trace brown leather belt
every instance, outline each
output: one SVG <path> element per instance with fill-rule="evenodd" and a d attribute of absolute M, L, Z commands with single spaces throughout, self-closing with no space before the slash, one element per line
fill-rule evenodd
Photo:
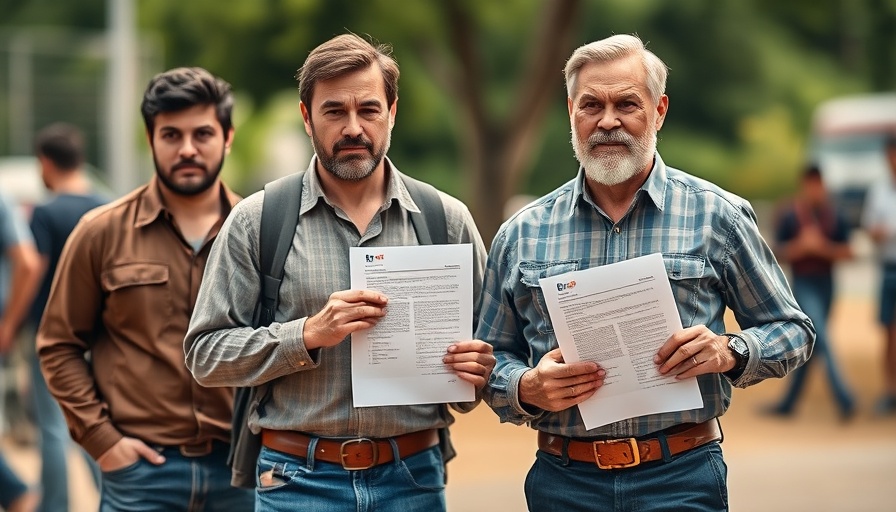
<path fill-rule="evenodd" d="M 373 439 L 369 438 L 339 439 L 318 438 L 314 450 L 314 459 L 342 465 L 345 470 L 362 470 L 394 461 L 391 439 Z M 262 443 L 265 447 L 302 458 L 308 458 L 308 449 L 313 437 L 297 432 L 291 431 L 263 429 L 262 434 Z M 437 445 L 439 442 L 438 429 L 430 429 L 402 435 L 391 438 L 397 446 L 400 459 L 407 457 Z"/>
<path fill-rule="evenodd" d="M 617 469 L 633 467 L 645 462 L 661 460 L 663 456 L 660 440 L 656 437 L 646 439 L 626 438 L 590 441 L 583 441 L 539 431 L 538 437 L 538 448 L 547 453 L 561 457 L 565 454 L 569 459 L 596 464 L 600 469 Z M 721 440 L 722 434 L 717 420 L 713 419 L 699 424 L 688 423 L 672 427 L 663 431 L 671 456 L 712 442 Z"/>
<path fill-rule="evenodd" d="M 192 443 L 188 443 L 177 445 L 166 445 L 150 444 L 155 450 L 161 452 L 167 449 L 174 450 L 178 450 L 182 456 L 189 458 L 203 457 L 212 453 L 216 448 L 215 444 L 220 444 L 219 448 L 225 451 L 229 448 L 225 442 L 213 439 L 207 439 L 205 440 Z"/>

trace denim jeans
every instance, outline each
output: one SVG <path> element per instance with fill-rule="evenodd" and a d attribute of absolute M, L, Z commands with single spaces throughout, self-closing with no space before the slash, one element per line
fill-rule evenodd
<path fill-rule="evenodd" d="M 828 337 L 827 324 L 833 300 L 833 278 L 829 276 L 794 276 L 792 286 L 794 296 L 801 308 L 812 321 L 816 331 L 816 339 L 813 352 L 809 360 L 802 366 L 791 372 L 789 387 L 782 401 L 777 407 L 781 412 L 790 413 L 795 406 L 804 386 L 807 373 L 811 366 L 816 366 L 820 359 L 824 361 L 828 382 L 842 414 L 850 414 L 854 406 L 853 399 L 839 371 L 831 349 L 830 341 Z"/>
<path fill-rule="evenodd" d="M 185 457 L 175 448 L 165 448 L 161 452 L 167 461 L 157 466 L 142 458 L 135 463 L 122 469 L 102 473 L 100 512 L 188 512 L 204 511 L 209 512 L 244 512 L 253 510 L 254 504 L 252 490 L 235 488 L 230 485 L 231 472 L 226 462 L 228 447 L 225 443 L 215 443 L 215 449 L 211 454 L 201 457 Z"/>
<path fill-rule="evenodd" d="M 532 512 L 565 512 L 588 511 L 637 512 L 665 511 L 688 512 L 728 511 L 727 471 L 719 443 L 711 443 L 674 456 L 669 462 L 659 461 L 648 462 L 632 468 L 612 470 L 601 470 L 595 464 L 569 460 L 565 465 L 562 458 L 539 451 L 525 481 L 525 490 L 528 508 Z"/>
<path fill-rule="evenodd" d="M 258 475 L 272 470 L 274 484 L 262 487 L 257 480 L 256 495 L 256 511 L 263 512 L 305 510 L 317 512 L 397 512 L 414 511 L 437 512 L 446 510 L 444 491 L 445 485 L 444 467 L 439 447 L 434 447 L 411 456 L 364 470 L 344 470 L 342 465 L 297 457 L 263 447 L 258 461 Z M 315 439 L 308 451 L 313 454 Z"/>
<path fill-rule="evenodd" d="M 881 284 L 879 292 L 879 309 L 878 318 L 882 326 L 889 326 L 896 322 L 896 263 L 886 263 L 882 265 L 881 274 Z"/>
<path fill-rule="evenodd" d="M 20 497 L 28 491 L 28 487 L 12 470 L 8 465 L 1 451 L 0 452 L 0 509 L 6 510 L 11 503 Z"/>
<path fill-rule="evenodd" d="M 49 392 L 44 378 L 40 370 L 37 355 L 31 354 L 31 396 L 37 425 L 39 429 L 39 442 L 41 461 L 40 481 L 42 490 L 40 512 L 69 512 L 67 453 L 69 446 L 73 445 L 64 416 L 56 400 Z M 94 460 L 78 445 L 79 451 L 88 465 L 95 485 L 99 488 L 100 472 Z"/>

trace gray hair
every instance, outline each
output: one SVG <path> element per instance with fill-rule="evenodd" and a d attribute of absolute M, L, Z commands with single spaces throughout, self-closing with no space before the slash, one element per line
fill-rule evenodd
<path fill-rule="evenodd" d="M 632 55 L 641 55 L 647 76 L 647 81 L 646 85 L 653 101 L 657 103 L 665 91 L 668 68 L 662 60 L 646 48 L 641 39 L 634 35 L 620 34 L 587 44 L 577 48 L 567 62 L 564 71 L 568 97 L 572 97 L 579 71 L 585 65 L 592 62 L 611 62 Z"/>

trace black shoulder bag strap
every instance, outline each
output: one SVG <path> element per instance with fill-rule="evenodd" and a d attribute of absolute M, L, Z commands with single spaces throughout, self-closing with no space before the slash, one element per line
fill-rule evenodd
<path fill-rule="evenodd" d="M 405 175 L 403 175 L 402 180 L 412 198 L 421 212 L 410 212 L 410 218 L 415 230 L 420 245 L 448 244 L 447 222 L 443 204 L 436 188 L 428 184 Z"/>
<path fill-rule="evenodd" d="M 259 256 L 261 275 L 260 292 L 253 318 L 253 328 L 272 324 L 279 301 L 279 291 L 285 269 L 285 261 L 294 238 L 301 204 L 303 171 L 276 180 L 265 185 L 259 240 Z M 257 458 L 261 448 L 261 439 L 248 428 L 248 417 L 255 402 L 263 402 L 267 389 L 267 385 L 253 388 L 236 388 L 232 421 L 231 445 L 228 461 L 232 469 L 232 484 L 237 487 L 254 488 Z"/>
<path fill-rule="evenodd" d="M 259 256 L 262 274 L 260 297 L 253 320 L 253 327 L 267 326 L 273 322 L 279 299 L 279 291 L 285 270 L 285 262 L 294 238 L 301 205 L 303 171 L 276 180 L 264 186 L 265 191 L 261 219 Z"/>

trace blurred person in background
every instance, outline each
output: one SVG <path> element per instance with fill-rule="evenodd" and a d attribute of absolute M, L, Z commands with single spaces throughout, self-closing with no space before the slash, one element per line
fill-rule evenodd
<path fill-rule="evenodd" d="M 40 255 L 43 279 L 30 311 L 27 324 L 31 335 L 36 334 L 48 296 L 58 261 L 67 238 L 83 214 L 107 201 L 92 192 L 92 185 L 85 171 L 85 140 L 82 132 L 75 126 L 64 123 L 55 123 L 41 130 L 36 136 L 34 145 L 43 183 L 53 195 L 49 200 L 35 207 L 32 213 L 30 227 Z M 31 362 L 31 394 L 35 417 L 38 428 L 41 459 L 41 512 L 65 512 L 69 510 L 67 452 L 72 441 L 60 406 L 49 392 L 33 345 L 26 350 Z M 99 470 L 91 457 L 85 456 L 95 482 L 99 485 Z"/>
<path fill-rule="evenodd" d="M 225 218 L 239 199 L 218 177 L 234 137 L 232 118 L 233 96 L 229 84 L 201 68 L 176 68 L 154 76 L 145 91 L 141 109 L 156 171 L 150 182 L 117 200 L 86 213 L 70 235 L 62 253 L 38 333 L 37 345 L 41 366 L 49 389 L 62 406 L 72 437 L 94 457 L 102 470 L 100 511 L 252 511 L 253 493 L 231 487 L 228 456 L 233 404 L 233 388 L 204 388 L 193 379 L 184 363 L 183 342 L 209 251 Z"/>
<path fill-rule="evenodd" d="M 875 412 L 881 415 L 889 415 L 896 414 L 896 132 L 887 136 L 884 147 L 886 159 L 890 170 L 890 175 L 887 181 L 871 188 L 869 192 L 862 219 L 862 224 L 878 248 L 881 272 L 880 278 L 881 282 L 879 298 L 879 320 L 885 332 L 885 345 L 883 362 L 884 370 L 884 392 L 875 406 Z"/>
<path fill-rule="evenodd" d="M 853 254 L 849 242 L 849 228 L 847 220 L 828 195 L 819 168 L 813 165 L 806 168 L 801 178 L 800 188 L 796 198 L 778 212 L 775 223 L 776 255 L 782 261 L 790 264 L 793 294 L 802 309 L 812 321 L 816 331 L 816 343 L 809 361 L 791 373 L 787 390 L 781 401 L 766 409 L 769 413 L 786 416 L 792 414 L 803 389 L 808 369 L 820 358 L 824 359 L 827 377 L 842 419 L 849 420 L 855 414 L 855 401 L 839 370 L 829 337 L 827 327 L 834 296 L 834 266 L 836 262 L 852 258 Z"/>
<path fill-rule="evenodd" d="M 3 454 L 2 449 L 0 449 L 0 510 L 7 512 L 36 512 L 40 499 L 39 493 L 29 489 L 28 485 L 16 474 L 8 464 Z"/>
<path fill-rule="evenodd" d="M 12 200 L 0 191 L 0 360 L 10 351 L 40 282 L 40 266 L 39 257 L 26 223 Z M 39 500 L 39 495 L 31 490 L 9 467 L 0 448 L 0 507 L 9 512 L 31 512 L 35 510 Z"/>
<path fill-rule="evenodd" d="M 665 93 L 667 66 L 634 35 L 618 35 L 577 48 L 565 66 L 573 150 L 581 165 L 574 179 L 518 212 L 502 225 L 491 247 L 483 286 L 482 309 L 476 337 L 493 344 L 497 364 L 482 396 L 505 423 L 526 424 L 538 431 L 538 452 L 524 484 L 529 510 L 728 511 L 727 472 L 720 445 L 722 436 L 718 418 L 728 410 L 733 386 L 746 387 L 770 377 L 781 377 L 807 360 L 814 337 L 811 323 L 798 306 L 772 253 L 760 234 L 750 203 L 708 182 L 666 165 L 656 150 L 656 141 L 670 105 Z M 659 375 L 698 379 L 703 408 L 638 416 L 588 430 L 576 406 L 599 392 L 612 369 L 604 368 L 599 361 L 566 362 L 560 351 L 539 279 L 604 265 L 661 252 L 683 327 L 657 348 L 652 360 Z M 732 309 L 741 331 L 725 332 L 725 308 Z"/>

